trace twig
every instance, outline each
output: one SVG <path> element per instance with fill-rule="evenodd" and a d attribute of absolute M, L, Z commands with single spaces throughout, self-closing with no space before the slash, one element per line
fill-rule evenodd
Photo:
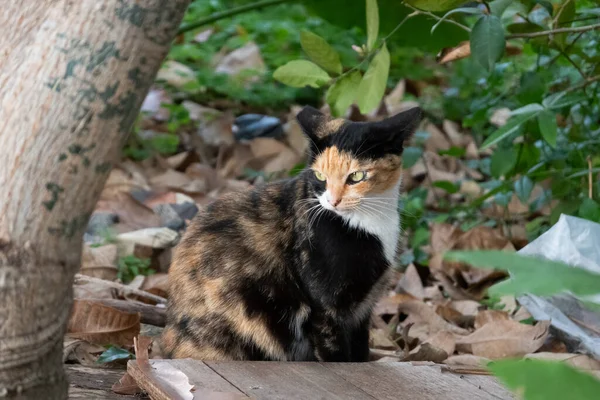
<path fill-rule="evenodd" d="M 178 31 L 178 35 L 193 30 L 202 26 L 210 24 L 219 20 L 237 15 L 248 11 L 257 10 L 268 6 L 280 4 L 289 0 L 265 0 L 245 5 L 228 10 L 214 13 L 207 17 L 192 23 L 182 25 Z"/>
<path fill-rule="evenodd" d="M 600 24 L 593 24 L 595 25 L 590 25 L 579 27 L 560 28 L 549 30 L 536 32 L 524 33 L 517 33 L 506 36 L 506 39 L 523 38 L 533 38 L 542 36 L 546 36 L 561 33 L 565 33 L 586 32 L 592 30 L 600 29 Z"/>
<path fill-rule="evenodd" d="M 132 288 L 126 285 L 120 283 L 97 278 L 84 275 L 80 274 L 75 274 L 75 284 L 86 283 L 91 283 L 105 286 L 115 288 L 119 290 L 125 294 L 130 294 L 145 298 L 156 302 L 160 304 L 166 304 L 167 300 L 163 297 L 152 294 L 148 292 Z"/>
<path fill-rule="evenodd" d="M 403 5 L 421 14 L 429 16 L 439 21 L 443 19 L 440 17 L 430 12 L 426 11 L 420 10 L 406 3 L 403 3 Z M 468 32 L 472 32 L 470 28 L 458 22 L 451 19 L 445 19 L 442 21 L 453 24 Z"/>
<path fill-rule="evenodd" d="M 579 73 L 584 80 L 588 78 L 587 77 L 586 74 L 582 71 L 579 65 L 577 65 L 567 53 L 563 51 L 560 51 L 560 52 L 571 64 Z"/>
<path fill-rule="evenodd" d="M 588 154 L 587 158 L 588 168 L 588 196 L 591 200 L 593 197 L 593 181 L 592 162 L 591 158 Z"/>
<path fill-rule="evenodd" d="M 414 323 L 409 323 L 404 326 L 402 333 L 402 338 L 404 339 L 403 358 L 404 359 L 405 359 L 409 356 L 410 352 L 410 348 L 409 344 L 410 340 L 409 336 L 409 332 Z"/>
<path fill-rule="evenodd" d="M 586 79 L 581 83 L 565 90 L 566 93 L 568 93 L 582 89 L 594 82 L 600 81 L 600 75 L 595 75 L 597 76 L 590 77 Z"/>

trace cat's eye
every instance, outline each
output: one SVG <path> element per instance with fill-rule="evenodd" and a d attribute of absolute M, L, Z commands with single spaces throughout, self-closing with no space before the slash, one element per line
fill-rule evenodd
<path fill-rule="evenodd" d="M 351 173 L 349 176 L 349 181 L 352 183 L 357 183 L 365 179 L 366 175 L 367 174 L 363 171 L 358 171 Z"/>
<path fill-rule="evenodd" d="M 323 182 L 327 180 L 326 179 L 325 175 L 318 171 L 314 171 L 315 176 L 318 180 Z"/>

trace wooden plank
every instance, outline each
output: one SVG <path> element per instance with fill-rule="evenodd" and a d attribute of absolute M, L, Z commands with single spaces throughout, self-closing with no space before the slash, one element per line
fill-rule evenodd
<path fill-rule="evenodd" d="M 120 379 L 124 375 L 126 371 L 121 369 L 92 368 L 73 364 L 75 365 L 65 365 L 65 369 L 70 385 L 85 389 L 102 390 L 109 392 L 111 392 L 112 385 Z"/>
<path fill-rule="evenodd" d="M 248 399 L 245 395 L 200 361 L 186 360 L 192 362 L 185 366 L 185 360 L 130 360 L 128 364 L 128 372 L 134 379 L 140 388 L 147 392 L 153 400 L 189 400 L 193 399 L 212 400 L 231 400 Z M 194 386 L 194 392 L 185 392 L 180 383 L 174 381 L 174 372 L 181 372 L 186 376 L 190 385 Z M 181 370 L 185 368 L 187 373 Z"/>
<path fill-rule="evenodd" d="M 191 384 L 193 385 L 198 389 L 203 389 L 218 392 L 225 392 L 236 393 L 241 395 L 244 393 L 229 382 L 204 363 L 196 360 L 188 359 L 176 359 L 168 361 L 174 366 L 186 374 Z M 163 360 L 155 360 L 159 362 Z"/>
<path fill-rule="evenodd" d="M 517 399 L 517 397 L 507 389 L 495 378 L 490 376 L 478 375 L 463 374 L 458 376 L 459 378 L 468 383 L 473 385 L 478 388 L 487 392 L 499 399 Z"/>
<path fill-rule="evenodd" d="M 135 400 L 139 400 L 145 397 L 121 396 L 114 393 L 102 390 L 98 390 L 82 388 L 71 386 L 70 385 L 68 397 L 68 400 L 128 400 L 126 399 Z"/>
<path fill-rule="evenodd" d="M 318 363 L 298 362 L 206 362 L 207 365 L 252 398 L 268 400 L 313 399 L 330 399 L 376 400 L 371 396 Z"/>
<path fill-rule="evenodd" d="M 379 400 L 410 400 L 414 399 L 427 400 L 459 400 L 470 399 L 487 400 L 510 399 L 510 397 L 497 397 L 469 383 L 463 381 L 457 376 L 447 373 L 441 373 L 439 367 L 419 366 L 414 366 L 409 363 L 380 363 L 362 363 L 358 364 L 346 363 L 323 364 L 328 368 L 344 378 L 347 382 L 351 382 Z"/>

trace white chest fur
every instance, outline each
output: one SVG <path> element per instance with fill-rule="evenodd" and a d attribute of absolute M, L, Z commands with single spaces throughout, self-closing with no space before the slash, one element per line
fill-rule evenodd
<path fill-rule="evenodd" d="M 400 217 L 398 209 L 400 181 L 398 185 L 387 191 L 378 195 L 364 198 L 362 203 L 360 209 L 350 215 L 343 216 L 350 226 L 364 230 L 366 232 L 375 236 L 381 241 L 386 259 L 393 265 L 396 254 L 400 232 Z"/>

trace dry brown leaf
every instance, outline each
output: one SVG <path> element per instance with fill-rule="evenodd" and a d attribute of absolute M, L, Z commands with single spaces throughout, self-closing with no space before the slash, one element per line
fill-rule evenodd
<path fill-rule="evenodd" d="M 396 288 L 396 292 L 401 292 L 409 294 L 420 300 L 421 300 L 425 297 L 423 284 L 415 266 L 411 263 L 405 271 Z"/>
<path fill-rule="evenodd" d="M 441 363 L 448 358 L 448 353 L 442 349 L 435 346 L 429 343 L 422 343 L 410 352 L 407 357 L 403 358 L 402 361 L 428 361 L 436 363 Z"/>
<path fill-rule="evenodd" d="M 565 353 L 541 352 L 532 354 L 528 354 L 523 357 L 526 359 L 539 359 L 543 360 L 564 362 L 574 367 L 584 370 L 593 371 L 600 371 L 600 361 L 593 359 L 586 355 L 581 354 Z"/>
<path fill-rule="evenodd" d="M 256 43 L 250 41 L 243 46 L 230 52 L 221 59 L 215 68 L 215 73 L 223 73 L 229 75 L 237 75 L 243 71 L 248 69 L 261 72 L 266 70 L 266 66 L 260 52 L 260 50 Z M 256 80 L 256 76 L 247 79 Z"/>
<path fill-rule="evenodd" d="M 451 145 L 449 141 L 442 131 L 433 124 L 429 123 L 425 126 L 425 130 L 430 134 L 429 138 L 425 141 L 425 150 L 437 154 L 441 150 L 446 150 L 450 149 Z"/>
<path fill-rule="evenodd" d="M 515 250 L 511 242 L 497 230 L 482 225 L 465 232 L 448 224 L 433 224 L 431 228 L 431 238 L 432 256 L 429 263 L 430 268 L 435 278 L 439 280 L 447 293 L 455 300 L 478 300 L 484 298 L 487 288 L 509 276 L 505 271 L 476 268 L 462 263 L 445 261 L 443 259 L 444 253 L 449 250 L 475 250 L 486 249 Z"/>
<path fill-rule="evenodd" d="M 374 314 L 378 316 L 389 315 L 393 315 L 397 313 L 398 307 L 402 302 L 417 300 L 412 295 L 408 294 L 395 294 L 391 296 L 385 296 L 378 302 L 374 308 Z"/>
<path fill-rule="evenodd" d="M 179 238 L 179 234 L 175 231 L 165 227 L 160 228 L 149 228 L 118 234 L 116 240 L 125 246 L 129 246 L 129 251 L 123 251 L 128 254 L 133 254 L 133 248 L 138 245 L 144 247 L 156 249 L 164 249 L 173 246 Z"/>
<path fill-rule="evenodd" d="M 450 303 L 450 307 L 457 311 L 463 315 L 475 317 L 479 312 L 482 306 L 479 302 L 471 300 L 455 300 Z"/>
<path fill-rule="evenodd" d="M 122 166 L 123 168 L 116 167 L 112 169 L 106 182 L 99 199 L 106 200 L 114 199 L 119 193 L 128 193 L 135 189 L 139 190 L 140 189 L 147 190 L 150 188 L 146 179 L 140 170 L 136 168 L 131 170 L 131 164 L 125 163 Z"/>
<path fill-rule="evenodd" d="M 187 175 L 185 173 L 176 171 L 172 169 L 170 169 L 165 172 L 150 179 L 150 183 L 153 187 L 158 188 L 176 189 L 180 189 L 191 183 L 192 179 Z"/>
<path fill-rule="evenodd" d="M 278 154 L 273 158 L 272 158 L 261 167 L 262 171 L 268 174 L 272 173 L 289 171 L 302 160 L 303 156 L 299 155 L 290 148 L 287 147 Z"/>
<path fill-rule="evenodd" d="M 194 71 L 189 67 L 181 63 L 172 60 L 168 60 L 163 65 L 155 78 L 159 81 L 164 81 L 177 88 L 180 88 L 192 82 L 196 81 L 196 76 Z"/>
<path fill-rule="evenodd" d="M 478 159 L 480 158 L 479 150 L 475 142 L 471 141 L 466 148 L 465 158 L 469 160 Z M 473 170 L 469 168 L 465 168 L 468 175 L 475 179 L 483 179 L 483 175 L 479 171 Z"/>
<path fill-rule="evenodd" d="M 425 342 L 413 349 L 403 361 L 429 361 L 437 363 L 443 362 L 448 356 L 453 354 L 455 349 L 455 337 L 451 332 L 445 331 L 439 331 L 428 338 Z"/>
<path fill-rule="evenodd" d="M 110 244 L 98 247 L 91 247 L 87 244 L 84 244 L 82 255 L 81 268 L 79 272 L 84 275 L 90 276 L 102 279 L 111 280 L 116 279 L 118 270 L 117 265 L 118 253 L 118 249 L 116 245 Z"/>
<path fill-rule="evenodd" d="M 479 329 L 485 325 L 485 324 L 497 321 L 504 320 L 508 320 L 509 316 L 507 312 L 496 310 L 484 310 L 479 312 L 475 318 L 474 325 L 475 329 Z"/>
<path fill-rule="evenodd" d="M 161 220 L 159 216 L 153 212 L 153 210 L 136 201 L 129 193 L 119 192 L 111 199 L 100 200 L 97 204 L 95 211 L 106 212 L 117 214 L 120 222 L 112 227 L 119 233 L 132 231 L 145 228 L 156 227 L 161 226 Z"/>
<path fill-rule="evenodd" d="M 526 320 L 533 317 L 525 307 L 520 307 L 514 314 L 512 317 L 513 320 L 518 321 Z"/>
<path fill-rule="evenodd" d="M 447 321 L 452 323 L 462 328 L 468 329 L 473 328 L 474 324 L 474 317 L 471 315 L 464 315 L 452 308 L 451 308 L 449 304 L 440 304 L 435 307 L 435 312 Z"/>
<path fill-rule="evenodd" d="M 484 366 L 491 361 L 490 359 L 483 357 L 476 356 L 471 354 L 462 354 L 456 355 L 450 357 L 444 361 L 445 364 L 452 365 L 460 365 L 478 367 Z"/>
<path fill-rule="evenodd" d="M 114 383 L 111 389 L 115 393 L 124 395 L 128 395 L 132 396 L 144 392 L 139 387 L 134 379 L 127 372 L 115 383 Z"/>
<path fill-rule="evenodd" d="M 470 45 L 470 41 L 462 41 L 458 46 L 451 48 L 444 48 L 437 57 L 438 63 L 443 64 L 453 61 L 465 58 L 470 56 L 471 52 Z"/>
<path fill-rule="evenodd" d="M 75 300 L 69 322 L 68 327 L 68 336 L 84 340 L 96 344 L 105 345 L 109 344 L 119 346 L 126 346 L 133 344 L 133 338 L 140 332 L 140 315 L 123 312 L 111 307 L 105 306 L 101 304 L 86 300 Z"/>
<path fill-rule="evenodd" d="M 435 334 L 428 339 L 425 343 L 428 343 L 436 347 L 444 350 L 448 355 L 452 355 L 455 350 L 455 336 L 453 333 L 446 331 L 440 331 Z"/>
<path fill-rule="evenodd" d="M 382 329 L 371 329 L 369 337 L 369 347 L 379 349 L 390 350 L 394 350 L 399 348 L 399 346 L 391 341 L 386 331 Z"/>
<path fill-rule="evenodd" d="M 460 147 L 466 147 L 469 143 L 473 142 L 472 137 L 462 132 L 460 132 L 458 124 L 452 121 L 448 120 L 443 120 L 443 129 L 453 146 Z"/>
<path fill-rule="evenodd" d="M 448 331 L 458 335 L 467 335 L 469 332 L 446 321 L 435 312 L 433 308 L 420 301 L 413 300 L 402 302 L 398 307 L 400 312 L 408 315 L 408 317 L 403 323 L 403 325 L 414 323 L 414 325 L 411 329 L 411 335 L 416 336 L 424 342 L 432 335 L 440 331 Z"/>
<path fill-rule="evenodd" d="M 152 337 L 140 335 L 135 337 L 133 342 L 134 344 L 134 351 L 136 359 L 139 363 L 148 363 L 149 359 L 149 352 L 151 348 L 153 343 L 153 339 Z"/>
<path fill-rule="evenodd" d="M 471 54 L 470 41 L 462 41 L 458 46 L 450 48 L 445 48 L 437 55 L 436 59 L 438 63 L 443 64 L 454 61 L 469 57 Z M 511 44 L 507 43 L 505 51 L 509 55 L 514 55 L 521 54 L 522 48 L 518 46 Z"/>
<path fill-rule="evenodd" d="M 459 228 L 450 224 L 444 223 L 435 223 L 431 225 L 430 233 L 431 237 L 432 254 L 442 253 L 452 248 L 454 243 L 458 237 L 462 232 Z"/>
<path fill-rule="evenodd" d="M 483 193 L 483 189 L 481 187 L 477 182 L 469 180 L 463 180 L 460 185 L 459 192 L 466 195 L 474 198 L 475 197 L 479 196 Z"/>
<path fill-rule="evenodd" d="M 140 288 L 140 289 L 159 296 L 166 298 L 168 298 L 168 274 L 164 273 L 157 273 L 146 277 L 145 278 Z"/>
<path fill-rule="evenodd" d="M 397 108 L 403 100 L 406 90 L 406 81 L 403 79 L 398 82 L 393 90 L 384 98 L 384 102 L 386 106 L 390 111 L 390 115 L 395 115 L 397 112 Z"/>
<path fill-rule="evenodd" d="M 191 164 L 198 159 L 196 153 L 192 151 L 186 151 L 169 157 L 165 160 L 167 165 L 174 170 L 184 170 Z"/>
<path fill-rule="evenodd" d="M 63 363 L 68 362 L 74 362 L 86 366 L 97 366 L 97 360 L 100 354 L 101 354 L 107 349 L 100 345 L 90 343 L 84 340 L 73 338 L 65 337 L 63 345 Z"/>
<path fill-rule="evenodd" d="M 518 357 L 534 352 L 542 346 L 545 340 L 548 335 L 550 323 L 549 321 L 540 321 L 534 326 L 523 324 L 510 320 L 499 320 L 488 323 L 468 336 L 457 338 L 456 347 L 459 352 L 464 352 L 471 353 L 475 355 L 492 359 L 496 359 L 510 357 Z"/>

